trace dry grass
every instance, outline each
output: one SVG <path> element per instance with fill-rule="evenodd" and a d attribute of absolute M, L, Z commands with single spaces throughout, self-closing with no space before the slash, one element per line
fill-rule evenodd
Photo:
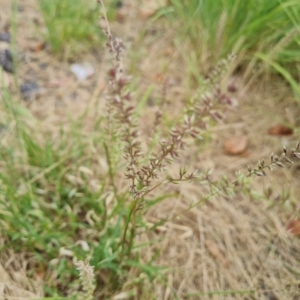
<path fill-rule="evenodd" d="M 273 293 L 280 299 L 299 299 L 299 268 L 300 240 L 287 234 L 284 227 L 288 220 L 296 217 L 300 205 L 294 200 L 282 202 L 276 198 L 284 186 L 290 189 L 292 195 L 300 194 L 298 181 L 299 169 L 295 166 L 290 170 L 283 170 L 271 174 L 265 179 L 258 178 L 252 188 L 260 190 L 269 185 L 274 186 L 274 198 L 254 200 L 254 196 L 239 194 L 232 198 L 220 198 L 183 213 L 191 202 L 198 200 L 204 190 L 194 185 L 184 185 L 175 188 L 180 197 L 167 200 L 149 211 L 145 217 L 147 222 L 154 223 L 161 218 L 169 217 L 169 221 L 152 234 L 145 234 L 140 237 L 142 242 L 160 238 L 161 242 L 144 250 L 143 256 L 145 260 L 151 257 L 154 250 L 161 249 L 157 264 L 173 268 L 168 272 L 166 281 L 157 280 L 155 298 L 164 300 L 174 299 L 174 290 L 180 299 L 277 299 L 271 297 Z M 289 93 L 285 87 L 276 84 L 266 87 L 257 84 L 238 96 L 239 104 L 235 111 L 230 113 L 227 123 L 216 127 L 212 131 L 209 140 L 201 150 L 195 148 L 195 154 L 189 154 L 184 157 L 184 162 L 195 168 L 214 168 L 216 176 L 223 173 L 229 174 L 269 155 L 275 149 L 280 150 L 282 144 L 294 145 L 296 135 L 284 139 L 267 136 L 267 129 L 271 124 L 283 122 L 299 128 L 299 118 L 294 101 L 288 98 Z M 40 98 L 26 105 L 39 120 L 42 131 L 56 135 L 61 125 L 67 123 L 70 115 L 75 117 L 84 111 L 88 106 L 97 107 L 97 113 L 101 113 L 105 103 L 99 96 L 104 88 L 105 65 L 101 50 L 96 54 L 91 54 L 83 59 L 89 61 L 96 67 L 95 75 L 89 80 L 79 85 L 70 73 L 68 64 L 58 62 L 47 52 L 32 53 L 28 50 L 30 39 L 34 34 L 33 18 L 38 18 L 34 1 L 27 0 L 22 3 L 24 19 L 19 19 L 19 28 L 23 28 L 18 41 L 20 48 L 26 52 L 27 63 L 20 65 L 20 77 L 28 80 L 35 79 L 45 91 Z M 185 71 L 182 67 L 183 63 L 173 46 L 162 36 L 152 42 L 154 36 L 146 35 L 141 43 L 132 42 L 133 52 L 137 51 L 138 68 L 135 72 L 140 78 L 140 89 L 150 83 L 155 86 L 155 91 L 151 97 L 165 95 L 163 88 L 167 87 L 167 97 L 166 108 L 175 106 L 180 112 L 180 103 L 185 100 L 186 94 Z M 0 253 L 0 299 L 26 299 L 43 296 L 41 279 L 35 278 L 34 284 L 27 278 L 31 260 L 23 253 L 15 253 L 8 249 Z M 224 139 L 231 134 L 243 134 L 250 138 L 250 147 L 243 157 L 231 157 L 224 155 L 222 147 Z M 121 34 L 135 39 L 139 34 L 131 30 L 142 20 L 133 21 L 138 16 L 131 9 Z M 209 295 L 208 292 L 233 290 L 232 294 Z M 150 98 L 143 114 L 153 113 Z M 85 123 L 87 135 L 92 128 Z M 96 110 L 91 110 L 91 124 Z M 147 120 L 142 126 L 147 129 Z M 166 118 L 172 119 L 173 115 Z"/>
<path fill-rule="evenodd" d="M 43 297 L 43 289 L 42 282 L 41 278 L 35 278 L 35 280 L 29 279 L 28 276 L 31 262 L 29 257 L 24 253 L 16 253 L 10 249 L 2 250 L 0 254 L 0 299 L 14 300 L 17 299 L 33 299 L 39 297 Z M 5 240 L 1 239 L 0 246 L 2 249 L 5 245 Z"/>
<path fill-rule="evenodd" d="M 161 232 L 156 235 L 163 237 L 160 260 L 162 265 L 173 266 L 173 270 L 168 277 L 168 287 L 161 286 L 157 290 L 157 299 L 172 299 L 168 294 L 173 289 L 177 291 L 179 297 L 191 299 L 205 299 L 205 295 L 200 293 L 206 293 L 217 291 L 233 291 L 231 295 L 212 295 L 210 299 L 263 299 L 262 295 L 268 291 L 277 295 L 279 299 L 298 299 L 297 278 L 293 272 L 300 272 L 297 267 L 299 254 L 299 240 L 288 236 L 283 226 L 287 220 L 287 215 L 277 210 L 265 211 L 261 204 L 239 194 L 235 199 L 220 199 L 180 216 L 180 220 L 175 222 L 167 222 Z M 175 215 L 186 206 L 187 197 L 185 196 L 172 203 L 164 203 L 161 207 L 157 207 L 154 215 L 158 218 L 171 214 Z M 238 291 L 254 291 L 250 293 L 238 294 Z M 186 295 L 196 293 L 193 298 Z"/>
<path fill-rule="evenodd" d="M 219 198 L 182 214 L 189 206 L 191 202 L 196 202 L 205 190 L 193 185 L 182 185 L 178 188 L 179 198 L 168 200 L 155 208 L 148 215 L 150 222 L 155 223 L 158 219 L 165 218 L 174 219 L 158 230 L 157 234 L 149 239 L 162 237 L 160 263 L 175 268 L 168 276 L 168 281 L 157 289 L 157 299 L 172 299 L 172 289 L 176 290 L 180 299 L 298 299 L 300 295 L 297 287 L 299 279 L 299 256 L 300 242 L 298 238 L 289 235 L 284 228 L 289 219 L 294 219 L 298 217 L 299 206 L 296 195 L 300 192 L 298 182 L 299 164 L 288 170 L 278 170 L 268 175 L 268 177 L 255 179 L 251 191 L 260 191 L 272 185 L 274 193 L 270 198 L 262 197 L 255 200 L 255 196 L 239 194 L 232 198 Z M 241 99 L 240 107 L 229 118 L 227 124 L 216 126 L 212 131 L 211 141 L 200 154 L 186 159 L 190 164 L 200 168 L 214 168 L 217 176 L 225 173 L 229 175 L 234 171 L 246 168 L 247 163 L 255 163 L 258 159 L 266 158 L 277 148 L 280 153 L 280 145 L 290 145 L 295 143 L 296 136 L 285 138 L 272 137 L 267 134 L 268 127 L 274 123 L 287 123 L 295 126 L 299 124 L 298 108 L 293 102 L 289 102 L 287 90 L 282 86 L 277 91 L 257 86 L 249 91 Z M 223 141 L 232 134 L 242 134 L 250 137 L 250 145 L 246 153 L 241 157 L 234 157 L 224 154 L 222 148 Z M 290 190 L 292 195 L 287 201 L 281 200 L 282 189 Z M 208 292 L 231 291 L 245 291 L 245 293 L 220 294 L 213 295 Z M 271 298 L 274 294 L 279 298 Z M 194 297 L 188 296 L 195 293 Z"/>

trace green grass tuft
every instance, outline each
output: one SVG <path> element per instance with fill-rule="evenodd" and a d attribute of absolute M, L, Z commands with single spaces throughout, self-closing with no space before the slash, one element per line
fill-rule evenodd
<path fill-rule="evenodd" d="M 232 52 L 238 53 L 240 62 L 244 65 L 254 58 L 263 63 L 267 62 L 259 55 L 268 56 L 269 64 L 276 73 L 279 69 L 274 66 L 279 64 L 284 68 L 295 78 L 299 78 L 299 70 L 293 67 L 295 63 L 299 63 L 300 53 L 299 47 L 300 39 L 300 5 L 299 1 L 284 1 L 280 0 L 276 1 L 260 0 L 243 1 L 219 0 L 215 1 L 197 0 L 186 1 L 170 0 L 170 6 L 165 10 L 165 14 L 171 21 L 171 25 L 180 33 L 178 38 L 180 42 L 176 44 L 181 46 L 186 61 L 191 61 L 191 64 L 198 66 L 198 73 L 205 72 L 221 58 Z M 185 47 L 187 44 L 192 51 L 188 55 Z M 293 86 L 292 82 L 283 74 L 284 78 Z"/>
<path fill-rule="evenodd" d="M 50 0 L 38 0 L 47 30 L 47 40 L 54 54 L 59 55 L 67 59 L 71 59 L 75 56 L 87 51 L 92 47 L 100 45 L 103 39 L 100 33 L 98 24 L 99 20 L 99 8 L 93 0 Z"/>

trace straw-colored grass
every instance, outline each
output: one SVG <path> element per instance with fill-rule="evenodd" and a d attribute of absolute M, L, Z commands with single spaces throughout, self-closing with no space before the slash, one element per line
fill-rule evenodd
<path fill-rule="evenodd" d="M 19 81 L 29 74 L 45 89 L 40 98 L 29 103 L 13 102 L 19 108 L 26 106 L 35 118 L 18 108 L 18 121 L 31 131 L 32 141 L 37 142 L 41 149 L 33 145 L 36 156 L 24 161 L 10 169 L 3 159 L 0 165 L 2 183 L 10 181 L 15 205 L 20 198 L 18 209 L 32 200 L 31 214 L 19 216 L 15 223 L 3 216 L 0 240 L 0 299 L 44 299 L 45 295 L 54 298 L 57 291 L 66 297 L 79 290 L 80 286 L 72 259 L 66 255 L 65 246 L 83 259 L 87 252 L 79 251 L 83 246 L 73 245 L 79 239 L 87 242 L 92 247 L 100 240 L 108 258 L 110 249 L 114 249 L 113 230 L 105 232 L 98 215 L 89 212 L 100 208 L 104 201 L 108 214 L 113 210 L 114 194 L 107 175 L 109 167 L 102 148 L 100 127 L 96 125 L 105 110 L 105 74 L 108 67 L 108 57 L 101 48 L 97 54 L 89 54 L 85 57 L 95 65 L 95 76 L 85 82 L 79 84 L 70 73 L 68 64 L 59 61 L 46 51 L 32 53 L 24 46 L 35 31 L 32 20 L 37 14 L 33 1 L 27 0 L 22 3 L 24 9 L 17 23 L 24 33 L 17 38 L 18 47 L 26 52 L 27 62 L 19 64 Z M 138 253 L 141 265 L 148 266 L 141 270 L 132 263 L 122 275 L 123 285 L 113 292 L 108 269 L 98 270 L 96 299 L 157 299 L 161 300 L 182 299 L 277 299 L 296 299 L 300 297 L 298 285 L 300 273 L 299 257 L 300 239 L 287 233 L 285 226 L 288 220 L 298 218 L 299 165 L 295 164 L 290 169 L 276 170 L 265 178 L 260 177 L 233 196 L 219 197 L 190 209 L 188 205 L 198 201 L 208 188 L 192 183 L 167 187 L 148 197 L 159 203 L 149 208 L 143 217 L 143 227 L 137 231 L 135 245 L 144 245 L 133 250 L 134 255 Z M 255 81 L 249 86 L 238 72 L 233 79 L 239 90 L 234 96 L 239 105 L 229 113 L 226 122 L 210 129 L 202 144 L 191 145 L 180 161 L 168 171 L 175 174 L 180 166 L 186 165 L 191 169 L 214 168 L 214 179 L 226 174 L 230 179 L 236 170 L 246 171 L 248 163 L 254 164 L 261 158 L 268 158 L 272 152 L 279 153 L 284 145 L 290 148 L 297 142 L 299 122 L 299 110 L 290 92 L 281 79 Z M 171 126 L 195 87 L 195 82 L 188 80 L 190 70 L 173 44 L 173 32 L 165 29 L 163 23 L 150 27 L 160 33 L 153 37 L 150 31 L 141 36 L 133 28 L 140 28 L 145 21 L 140 19 L 136 6 L 128 4 L 129 16 L 125 24 L 113 25 L 113 31 L 131 42 L 126 64 L 136 77 L 131 84 L 137 98 L 143 100 L 140 106 L 142 141 L 146 141 L 151 133 L 150 126 L 157 104 L 164 96 L 163 107 L 167 112 L 163 118 L 164 125 Z M 247 135 L 250 142 L 246 154 L 236 157 L 223 153 L 223 141 L 232 134 Z M 25 156 L 14 135 L 16 125 L 2 109 L 1 118 L 7 121 L 10 132 L 2 140 L 2 146 L 13 148 L 16 158 Z M 266 131 L 273 123 L 284 123 L 294 128 L 294 135 L 282 138 L 269 136 Z M 115 172 L 115 185 L 121 194 L 127 189 L 122 169 Z M 25 232 L 33 224 L 34 245 L 28 243 L 28 233 L 21 238 L 16 234 Z M 58 234 L 54 224 L 59 224 L 59 213 L 65 222 L 58 232 L 62 235 L 50 239 L 52 233 Z M 106 224 L 114 228 L 119 215 L 114 215 Z M 267 197 L 262 191 L 270 186 L 274 189 L 272 195 Z M 48 149 L 44 143 L 47 138 L 54 141 Z M 12 184 L 12 179 L 5 181 L 12 174 L 19 185 Z M 14 81 L 10 76 L 12 99 Z M 31 188 L 26 196 L 25 183 Z M 61 205 L 61 209 L 54 208 L 53 202 Z M 38 67 L 41 63 L 47 64 L 44 70 Z M 282 193 L 282 189 L 291 192 L 288 196 Z M 151 260 L 158 269 L 150 267 Z M 144 230 L 154 225 L 155 230 Z M 75 233 L 78 223 L 81 229 Z M 146 280 L 146 273 L 152 281 Z M 159 201 L 165 195 L 165 201 Z"/>

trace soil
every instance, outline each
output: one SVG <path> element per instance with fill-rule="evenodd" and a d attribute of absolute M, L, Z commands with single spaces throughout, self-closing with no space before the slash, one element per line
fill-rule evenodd
<path fill-rule="evenodd" d="M 172 271 L 167 274 L 167 282 L 162 283 L 157 279 L 155 299 L 173 299 L 173 288 L 182 299 L 299 299 L 299 270 L 300 242 L 298 237 L 288 234 L 284 224 L 299 217 L 299 182 L 300 166 L 296 164 L 288 168 L 282 169 L 269 173 L 267 177 L 257 177 L 249 187 L 247 193 L 239 192 L 231 197 L 219 197 L 188 210 L 189 205 L 198 201 L 200 196 L 206 192 L 208 188 L 193 184 L 186 184 L 165 188 L 164 192 L 177 192 L 178 196 L 167 200 L 148 211 L 145 218 L 149 224 L 167 216 L 170 220 L 154 233 L 139 236 L 143 242 L 159 238 L 163 240 L 159 243 L 149 247 L 143 254 L 143 259 L 148 259 L 158 247 L 161 253 L 156 264 L 162 266 L 172 266 Z M 176 172 L 181 164 L 187 164 L 190 169 L 214 169 L 214 178 L 220 178 L 222 173 L 233 179 L 234 172 L 240 170 L 247 173 L 247 164 L 255 165 L 259 159 L 269 159 L 271 153 L 281 153 L 282 146 L 293 147 L 299 140 L 300 110 L 289 88 L 282 78 L 273 77 L 272 81 L 262 78 L 249 85 L 243 74 L 237 74 L 229 80 L 235 84 L 232 95 L 236 105 L 227 115 L 225 122 L 212 127 L 202 145 L 191 145 L 189 152 L 169 173 Z M 88 62 L 94 66 L 94 74 L 84 81 L 78 81 L 70 70 L 70 62 L 62 61 L 53 55 L 48 47 L 37 47 L 45 42 L 41 29 L 37 32 L 37 25 L 43 28 L 43 22 L 34 0 L 25 0 L 19 4 L 17 45 L 18 57 L 18 85 L 33 83 L 39 88 L 30 99 L 19 99 L 20 103 L 26 107 L 37 120 L 42 133 L 56 137 L 62 125 L 67 127 L 70 119 L 78 117 L 87 109 L 88 119 L 83 129 L 88 135 L 92 128 L 93 121 L 105 108 L 106 73 L 110 65 L 110 57 L 103 47 L 84 54 L 77 62 Z M 124 4 L 117 20 L 112 24 L 113 32 L 124 40 L 128 50 L 126 68 L 133 77 L 136 85 L 136 96 L 140 97 L 147 88 L 152 87 L 142 118 L 143 139 L 148 139 L 150 123 L 159 107 L 155 104 L 163 99 L 167 122 L 171 123 L 175 116 L 180 114 L 184 101 L 193 94 L 193 87 L 188 82 L 189 77 L 183 59 L 172 41 L 175 32 L 167 28 L 163 23 L 151 25 L 147 31 L 142 33 L 142 29 L 147 25 L 148 17 L 141 13 L 133 0 Z M 33 296 L 25 273 L 20 266 L 20 279 L 14 279 L 5 263 L 9 257 L 1 255 L 0 264 L 0 279 L 10 276 L 12 285 L 23 290 L 23 296 Z M 229 155 L 224 149 L 224 143 L 233 136 L 247 137 L 247 148 L 235 155 Z M 293 134 L 281 136 L 268 134 L 269 128 L 277 124 L 284 124 L 294 129 Z M 4 31 L 9 21 L 4 8 L 9 6 L 10 1 L 2 1 L 0 31 Z M 16 92 L 13 75 L 6 72 L 6 84 L 11 90 Z M 225 293 L 221 295 L 208 294 L 213 291 L 232 291 L 245 291 L 240 294 Z M 270 185 L 273 190 L 271 195 L 259 197 Z M 290 197 L 286 198 L 281 194 L 284 188 L 290 191 Z M 1 49 L 11 47 L 8 42 L 0 42 Z"/>

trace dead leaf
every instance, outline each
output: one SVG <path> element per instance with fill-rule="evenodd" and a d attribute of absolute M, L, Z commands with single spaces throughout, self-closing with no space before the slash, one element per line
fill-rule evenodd
<path fill-rule="evenodd" d="M 268 129 L 268 133 L 271 135 L 282 136 L 290 135 L 293 134 L 293 129 L 287 126 L 281 124 L 277 124 L 277 125 L 272 126 Z"/>
<path fill-rule="evenodd" d="M 292 220 L 288 221 L 288 222 L 285 227 L 288 233 L 289 233 L 294 236 L 296 236 L 300 234 L 300 220 Z"/>
<path fill-rule="evenodd" d="M 44 42 L 40 42 L 36 43 L 32 45 L 29 47 L 31 51 L 36 52 L 38 52 L 44 49 L 45 49 L 46 45 L 46 43 Z"/>
<path fill-rule="evenodd" d="M 225 141 L 224 146 L 226 153 L 233 155 L 237 155 L 241 154 L 245 152 L 248 145 L 248 137 L 246 136 L 232 136 Z"/>

